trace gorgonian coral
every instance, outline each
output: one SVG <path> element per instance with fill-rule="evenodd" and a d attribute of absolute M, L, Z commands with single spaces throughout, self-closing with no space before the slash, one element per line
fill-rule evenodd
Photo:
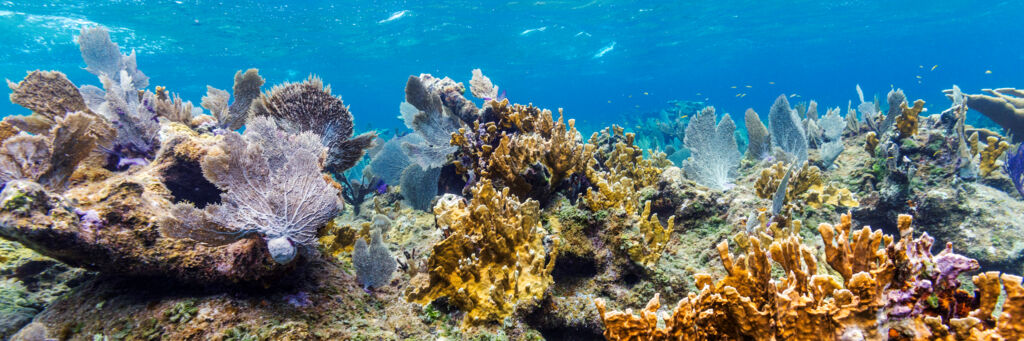
<path fill-rule="evenodd" d="M 206 109 L 216 118 L 219 127 L 230 130 L 238 130 L 244 125 L 252 102 L 260 96 L 260 90 L 265 81 L 258 73 L 258 69 L 248 69 L 244 73 L 240 70 L 235 73 L 233 86 L 234 102 L 227 104 L 231 96 L 226 91 L 207 86 L 207 94 L 202 99 L 201 106 Z"/>
<path fill-rule="evenodd" d="M 234 132 L 226 134 L 218 146 L 220 150 L 206 155 L 201 162 L 204 177 L 223 191 L 220 203 L 206 206 L 205 214 L 197 213 L 195 208 L 179 207 L 170 224 L 164 224 L 165 234 L 177 237 L 187 237 L 210 243 L 223 243 L 254 232 L 264 238 L 273 259 L 279 263 L 289 263 L 299 250 L 316 250 L 316 231 L 339 211 L 338 192 L 321 173 L 323 161 L 323 149 L 319 137 L 312 133 L 291 134 L 281 129 L 269 118 L 257 117 L 249 120 L 244 135 Z"/>
<path fill-rule="evenodd" d="M 324 167 L 329 172 L 338 174 L 352 167 L 362 158 L 365 150 L 371 146 L 376 136 L 372 131 L 353 137 L 353 117 L 340 98 L 332 95 L 330 87 L 324 85 L 320 78 L 312 75 L 306 81 L 299 83 L 286 83 L 275 86 L 253 103 L 250 112 L 250 120 L 255 117 L 269 117 L 275 120 L 281 129 L 290 133 L 312 132 L 320 138 L 322 145 L 328 148 L 327 156 Z"/>
<path fill-rule="evenodd" d="M 725 114 L 716 127 L 715 121 L 716 117 L 714 107 L 708 107 L 704 108 L 690 123 L 686 130 L 684 141 L 685 146 L 693 153 L 683 164 L 683 168 L 689 178 L 700 184 L 716 190 L 726 190 L 732 188 L 732 180 L 735 176 L 741 156 L 734 137 L 735 125 L 729 115 Z"/>
<path fill-rule="evenodd" d="M 808 143 L 805 130 L 796 111 L 791 109 L 786 95 L 780 95 L 776 100 L 769 113 L 769 127 L 771 131 L 770 135 L 773 147 L 780 149 L 792 158 L 792 161 L 798 163 L 807 159 L 807 153 Z"/>
<path fill-rule="evenodd" d="M 410 76 L 406 86 L 406 102 L 402 103 L 401 110 L 407 127 L 414 130 L 413 134 L 418 135 L 419 139 L 402 142 L 401 147 L 404 153 L 415 163 L 424 169 L 442 167 L 448 160 L 448 156 L 456 151 L 457 147 L 450 145 L 451 135 L 463 127 L 462 123 L 442 101 L 441 97 L 436 93 L 429 90 L 423 83 L 420 77 Z"/>

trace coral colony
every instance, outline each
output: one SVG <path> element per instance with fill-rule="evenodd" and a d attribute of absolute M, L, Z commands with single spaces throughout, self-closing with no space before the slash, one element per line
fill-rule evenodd
<path fill-rule="evenodd" d="M 702 103 L 674 101 L 656 117 L 602 129 L 585 139 L 570 114 L 511 102 L 479 68 L 467 84 L 426 74 L 409 76 L 398 112 L 409 134 L 356 133 L 353 113 L 317 75 L 268 88 L 257 69 L 236 72 L 231 92 L 210 87 L 198 107 L 150 81 L 132 53 L 124 54 L 105 28 L 84 28 L 77 40 L 87 71 L 98 77 L 96 85 L 76 86 L 59 71 L 31 71 L 19 82 L 9 82 L 10 100 L 32 111 L 30 116 L 6 116 L 0 124 L 0 238 L 0 262 L 0 274 L 34 271 L 35 280 L 0 280 L 0 336 L 18 339 L 464 339 L 606 338 L 610 340 L 1015 340 L 1024 337 L 1024 288 L 1021 284 L 1024 245 L 1019 242 L 1024 208 L 1024 91 L 1006 88 L 965 95 L 956 85 L 946 93 L 953 104 L 935 114 L 897 88 L 868 102 L 857 85 L 857 103 L 820 109 L 815 101 L 795 103 L 782 94 L 768 107 L 767 126 L 753 108 L 745 111 L 741 132 L 730 115 Z M 1006 129 L 1007 135 L 965 124 L 967 109 L 975 109 Z"/>

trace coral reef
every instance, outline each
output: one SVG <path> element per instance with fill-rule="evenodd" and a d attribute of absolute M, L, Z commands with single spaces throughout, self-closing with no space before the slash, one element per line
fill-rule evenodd
<path fill-rule="evenodd" d="M 260 97 L 260 90 L 265 81 L 258 73 L 258 69 L 248 69 L 244 73 L 240 70 L 235 74 L 233 87 L 234 101 L 228 105 L 231 95 L 226 91 L 207 86 L 207 94 L 202 99 L 201 106 L 210 111 L 213 117 L 217 119 L 217 124 L 220 128 L 230 130 L 238 130 L 244 125 L 249 113 L 249 109 L 254 100 Z"/>
<path fill-rule="evenodd" d="M 746 159 L 755 161 L 760 160 L 770 155 L 771 151 L 771 141 L 768 130 L 756 112 L 751 108 L 747 108 L 744 119 L 748 135 L 750 141 L 745 154 Z"/>

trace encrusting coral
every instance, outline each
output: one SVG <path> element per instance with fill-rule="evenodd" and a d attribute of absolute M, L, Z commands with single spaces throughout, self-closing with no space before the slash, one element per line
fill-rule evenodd
<path fill-rule="evenodd" d="M 659 327 L 659 296 L 655 296 L 637 316 L 631 311 L 608 311 L 606 302 L 600 298 L 594 300 L 605 327 L 604 336 L 610 340 L 694 340 L 743 339 L 766 340 L 871 339 L 930 339 L 967 340 L 1013 339 L 1021 337 L 1022 326 L 1014 316 L 1024 305 L 1024 295 L 1020 277 L 992 272 L 974 276 L 980 291 L 973 296 L 959 289 L 958 274 L 978 269 L 977 261 L 953 253 L 950 245 L 937 255 L 931 255 L 932 240 L 926 233 L 914 239 L 910 216 L 900 215 L 897 224 L 902 237 L 898 243 L 892 237 L 866 227 L 853 232 L 849 215 L 843 215 L 840 225 L 821 224 L 819 231 L 824 242 L 827 264 L 840 274 L 842 281 L 820 272 L 813 249 L 803 244 L 798 235 L 776 236 L 766 248 L 757 238 L 750 238 L 737 257 L 731 254 L 725 241 L 717 247 L 727 276 L 717 281 L 705 273 L 694 276 L 699 293 L 691 293 L 679 302 L 671 312 L 662 316 L 663 327 Z M 1008 296 L 1002 315 L 997 322 L 992 315 L 1000 288 L 997 277 L 1001 277 Z M 774 265 L 784 270 L 785 277 L 774 279 L 771 270 Z"/>
<path fill-rule="evenodd" d="M 511 315 L 518 307 L 539 301 L 552 283 L 551 272 L 556 260 L 555 251 L 547 252 L 544 244 L 545 234 L 540 222 L 539 206 L 536 201 L 528 199 L 522 202 L 510 195 L 507 188 L 498 193 L 489 180 L 483 179 L 472 190 L 472 199 L 468 202 L 463 198 L 449 194 L 443 197 L 434 208 L 438 224 L 444 228 L 446 238 L 435 245 L 427 264 L 427 273 L 419 275 L 412 280 L 408 297 L 409 301 L 425 305 L 441 297 L 448 297 L 448 302 L 466 313 L 463 325 L 474 325 L 489 321 L 499 321 Z M 551 239 L 557 244 L 557 236 Z"/>

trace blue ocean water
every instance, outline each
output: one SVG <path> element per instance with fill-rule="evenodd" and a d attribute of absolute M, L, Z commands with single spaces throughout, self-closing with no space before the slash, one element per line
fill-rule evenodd
<path fill-rule="evenodd" d="M 956 84 L 971 94 L 983 88 L 1019 85 L 1024 78 L 1024 49 L 1018 41 L 1024 30 L 1020 22 L 1024 1 L 724 1 L 517 1 L 495 2 L 461 1 L 218 1 L 196 0 L 162 1 L 19 1 L 0 2 L 0 77 L 17 82 L 31 69 L 63 70 L 75 84 L 98 84 L 96 77 L 86 72 L 73 38 L 83 26 L 105 25 L 115 42 L 138 53 L 138 67 L 151 77 L 151 86 L 162 85 L 198 104 L 207 84 L 228 90 L 236 70 L 257 67 L 270 84 L 304 79 L 310 72 L 319 75 L 351 106 L 359 130 L 399 127 L 398 110 L 407 76 L 428 73 L 467 82 L 473 68 L 480 68 L 516 102 L 530 102 L 546 108 L 563 108 L 583 126 L 604 126 L 638 114 L 656 111 L 671 99 L 704 101 L 736 116 L 750 106 L 763 115 L 779 93 L 797 94 L 804 100 L 815 99 L 824 107 L 841 106 L 856 98 L 855 85 L 860 83 L 867 97 L 884 94 L 892 87 L 904 88 L 910 98 L 924 98 L 931 113 L 949 106 L 940 91 Z M 0 114 L 27 114 L 27 110 L 5 101 L 0 106 Z"/>

